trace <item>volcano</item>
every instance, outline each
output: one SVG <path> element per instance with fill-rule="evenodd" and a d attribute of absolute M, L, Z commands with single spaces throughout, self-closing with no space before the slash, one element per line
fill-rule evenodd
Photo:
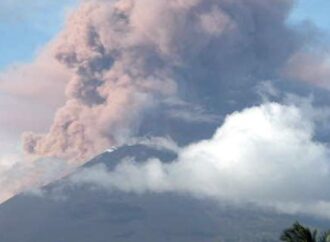
<path fill-rule="evenodd" d="M 18 195 L 0 206 L 0 241 L 13 242 L 105 242 L 113 241 L 120 242 L 162 242 L 168 241 L 183 242 L 218 241 L 229 242 L 248 241 L 253 242 L 276 241 L 282 229 L 291 224 L 294 219 L 290 216 L 248 207 L 240 208 L 227 204 L 193 198 L 187 195 L 172 193 L 151 193 L 143 194 L 127 193 L 114 190 L 106 191 L 91 185 L 74 186 L 68 182 L 73 175 L 79 172 L 79 168 L 76 172 L 43 188 L 41 193 L 30 192 Z M 86 164 L 83 168 L 87 168 L 102 164 L 111 170 L 123 159 L 129 157 L 134 157 L 137 162 L 143 162 L 151 157 L 156 157 L 165 162 L 171 162 L 176 156 L 173 152 L 155 149 L 142 145 L 131 145 L 108 151 L 100 155 Z M 324 221 L 301 217 L 301 220 L 316 227 L 322 227 Z"/>

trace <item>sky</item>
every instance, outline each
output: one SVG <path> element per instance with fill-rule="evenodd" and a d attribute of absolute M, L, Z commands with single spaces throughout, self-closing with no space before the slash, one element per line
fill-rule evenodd
<path fill-rule="evenodd" d="M 173 148 L 179 157 L 170 164 L 164 164 L 156 159 L 147 160 L 142 166 L 123 159 L 113 172 L 100 167 L 86 171 L 72 182 L 79 183 L 94 183 L 106 188 L 139 193 L 172 191 L 223 201 L 231 201 L 274 209 L 286 213 L 302 213 L 330 218 L 330 214 L 321 212 L 330 207 L 330 191 L 328 187 L 330 177 L 329 144 L 330 116 L 329 83 L 330 69 L 328 47 L 319 45 L 318 37 L 323 38 L 322 32 L 330 32 L 326 10 L 330 8 L 330 3 L 325 0 L 297 2 L 289 18 L 287 14 L 291 7 L 291 0 L 193 0 L 120 0 L 114 1 L 92 0 L 79 3 L 64 1 L 6 1 L 0 3 L 1 32 L 0 81 L 0 202 L 26 189 L 50 182 L 73 168 L 81 165 L 110 147 L 142 142 L 160 148 Z M 313 32 L 305 20 L 313 23 L 322 30 Z M 292 179 L 292 174 L 301 179 Z"/>
<path fill-rule="evenodd" d="M 58 33 L 62 26 L 67 12 L 71 8 L 77 4 L 77 0 L 44 1 L 38 0 L 34 1 L 26 0 L 22 1 L 12 0 L 5 0 L 0 2 L 0 31 L 2 34 L 0 41 L 2 47 L 0 59 L 0 70 L 5 68 L 12 64 L 24 62 L 32 60 L 36 55 L 39 49 L 43 46 L 53 37 Z M 291 21 L 296 22 L 304 20 L 310 20 L 319 27 L 330 32 L 330 17 L 327 10 L 330 9 L 330 2 L 326 0 L 299 0 L 296 4 L 294 11 L 292 13 Z M 47 23 L 42 25 L 39 23 Z M 23 38 L 24 42 L 20 42 Z"/>
<path fill-rule="evenodd" d="M 1 36 L 0 43 L 1 47 L 0 70 L 5 68 L 12 64 L 29 61 L 35 57 L 39 49 L 49 41 L 55 34 L 59 32 L 63 24 L 68 11 L 76 4 L 77 0 L 44 1 L 38 0 L 34 1 L 26 0 L 21 1 L 13 0 L 5 0 L 0 2 L 0 28 Z"/>
<path fill-rule="evenodd" d="M 311 21 L 317 25 L 319 27 L 327 31 L 330 31 L 330 18 L 328 12 L 329 7 L 330 9 L 330 5 L 329 1 L 323 0 L 314 0 L 310 1 L 304 0 L 300 0 L 296 5 L 294 12 L 292 14 L 292 19 L 296 21 L 298 21 L 306 19 Z"/>

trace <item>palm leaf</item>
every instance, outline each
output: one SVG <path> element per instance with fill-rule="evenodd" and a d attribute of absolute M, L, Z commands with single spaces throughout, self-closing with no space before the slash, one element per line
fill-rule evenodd
<path fill-rule="evenodd" d="M 317 231 L 315 230 L 311 230 L 307 227 L 305 227 L 298 222 L 295 222 L 292 227 L 285 230 L 283 232 L 280 238 L 282 240 L 280 241 L 291 242 L 317 242 Z M 319 241 L 322 242 L 329 242 L 327 241 Z"/>

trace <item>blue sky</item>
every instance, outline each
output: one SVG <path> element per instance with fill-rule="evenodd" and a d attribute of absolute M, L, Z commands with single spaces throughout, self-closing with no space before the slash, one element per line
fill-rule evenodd
<path fill-rule="evenodd" d="M 0 31 L 1 35 L 0 42 L 1 49 L 0 62 L 0 70 L 11 64 L 29 61 L 34 57 L 38 50 L 54 36 L 60 29 L 63 24 L 65 14 L 70 7 L 74 6 L 77 0 L 1 0 L 0 5 Z M 321 28 L 330 32 L 330 17 L 328 13 L 330 9 L 330 0 L 300 0 L 297 3 L 291 19 L 293 21 L 298 21 L 308 19 L 312 21 Z"/>
<path fill-rule="evenodd" d="M 0 70 L 13 63 L 25 62 L 33 59 L 39 48 L 49 41 L 60 29 L 63 24 L 65 17 L 65 15 L 69 8 L 73 6 L 76 0 L 0 0 L 0 34 L 1 32 L 0 45 L 1 52 L 0 59 Z"/>
<path fill-rule="evenodd" d="M 330 18 L 329 14 L 330 6 L 330 1 L 328 0 L 299 0 L 296 5 L 294 12 L 292 14 L 292 19 L 297 20 L 302 20 L 307 19 L 313 21 L 318 27 L 324 29 L 322 30 L 330 31 Z"/>

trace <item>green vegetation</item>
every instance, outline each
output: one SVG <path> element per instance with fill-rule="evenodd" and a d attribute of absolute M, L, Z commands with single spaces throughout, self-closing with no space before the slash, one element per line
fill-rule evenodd
<path fill-rule="evenodd" d="M 330 230 L 320 235 L 319 235 L 317 230 L 313 230 L 300 224 L 299 222 L 296 222 L 289 228 L 283 231 L 281 238 L 280 236 L 281 241 L 290 242 L 330 242 Z"/>

